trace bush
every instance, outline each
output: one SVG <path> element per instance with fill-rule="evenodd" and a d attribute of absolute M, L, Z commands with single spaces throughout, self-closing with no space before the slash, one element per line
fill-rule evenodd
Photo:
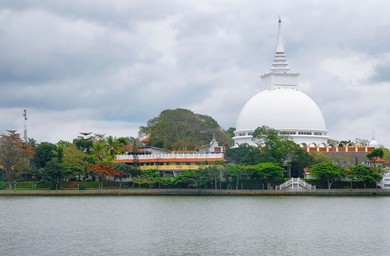
<path fill-rule="evenodd" d="M 4 181 L 0 181 L 0 190 L 3 190 L 7 188 L 8 187 L 8 183 Z"/>
<path fill-rule="evenodd" d="M 83 189 L 97 189 L 99 185 L 99 182 L 95 181 L 96 182 L 86 182 L 81 185 L 80 186 L 80 190 L 83 186 Z"/>
<path fill-rule="evenodd" d="M 36 190 L 43 189 L 50 189 L 52 186 L 53 185 L 49 182 L 18 182 L 16 185 L 16 189 L 21 190 L 33 190 L 38 189 Z"/>
<path fill-rule="evenodd" d="M 327 189 L 327 183 L 328 182 L 319 180 L 313 179 L 304 179 L 304 180 L 312 185 L 316 185 L 316 188 L 319 189 Z M 350 189 L 351 187 L 351 182 L 349 181 L 335 181 L 332 186 L 332 189 Z M 352 184 L 352 188 L 355 189 L 363 189 L 364 187 L 364 183 L 360 182 L 353 182 Z M 366 186 L 366 188 L 376 188 L 376 183 L 367 183 Z"/>

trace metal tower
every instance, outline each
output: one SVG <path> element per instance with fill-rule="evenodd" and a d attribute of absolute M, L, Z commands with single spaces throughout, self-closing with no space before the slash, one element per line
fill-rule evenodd
<path fill-rule="evenodd" d="M 27 109 L 24 109 L 24 114 L 23 112 L 24 120 L 25 120 L 24 123 L 24 140 L 26 143 L 28 138 L 27 135 Z"/>

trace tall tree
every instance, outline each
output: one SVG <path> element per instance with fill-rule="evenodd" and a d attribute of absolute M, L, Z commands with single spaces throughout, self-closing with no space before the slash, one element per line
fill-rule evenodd
<path fill-rule="evenodd" d="M 27 171 L 31 168 L 30 163 L 33 157 L 34 151 L 30 144 L 24 143 L 20 137 L 20 135 L 13 130 L 8 130 L 8 134 L 2 134 L 0 138 L 0 164 L 4 172 L 4 177 L 8 182 L 10 189 L 18 179 L 22 174 L 22 173 Z"/>
<path fill-rule="evenodd" d="M 40 142 L 35 148 L 35 153 L 33 161 L 36 167 L 39 168 L 44 168 L 49 161 L 57 157 L 57 145 L 47 142 Z"/>
<path fill-rule="evenodd" d="M 242 144 L 241 144 L 237 147 L 232 148 L 228 148 L 226 152 L 226 157 L 229 162 L 240 165 L 253 165 L 259 163 L 262 159 L 260 150 L 256 147 L 246 143 Z"/>
<path fill-rule="evenodd" d="M 226 131 L 228 135 L 232 138 L 235 136 L 234 133 L 236 130 L 237 129 L 233 127 L 229 127 Z"/>
<path fill-rule="evenodd" d="M 115 168 L 116 167 L 111 164 L 106 162 L 102 162 L 95 164 L 91 164 L 90 168 L 88 169 L 88 173 L 92 175 L 97 178 L 98 178 L 100 184 L 100 188 L 102 188 L 102 186 L 103 182 L 108 178 L 106 177 L 111 177 L 118 178 L 123 177 L 124 173 L 124 172 Z"/>
<path fill-rule="evenodd" d="M 73 140 L 73 144 L 80 150 L 88 154 L 89 154 L 92 148 L 94 140 L 95 140 L 95 136 L 91 135 L 91 132 L 82 132 L 80 136 Z"/>
<path fill-rule="evenodd" d="M 88 163 L 85 159 L 87 155 L 73 144 L 69 144 L 71 145 L 66 146 L 63 152 L 62 162 L 64 163 L 67 169 L 67 177 L 70 178 L 75 178 L 80 179 L 85 173 L 87 169 Z"/>
<path fill-rule="evenodd" d="M 298 144 L 291 140 L 291 138 L 285 135 L 281 135 L 276 129 L 270 128 L 266 126 L 262 126 L 257 128 L 253 134 L 253 140 L 258 146 L 261 152 L 263 162 L 272 162 L 285 167 L 288 171 L 287 175 L 289 178 L 293 172 L 296 176 L 300 176 L 300 173 L 304 167 L 306 167 L 312 164 L 312 159 L 307 153 L 303 153 L 301 149 Z M 291 168 L 299 168 L 294 170 Z"/>
<path fill-rule="evenodd" d="M 101 161 L 106 157 L 106 153 L 105 148 L 106 150 L 105 142 L 100 140 L 95 142 L 94 141 L 91 151 L 96 159 L 96 161 Z"/>
<path fill-rule="evenodd" d="M 66 147 L 70 145 L 71 143 L 67 141 L 60 140 L 57 144 L 57 157 L 59 161 L 62 161 L 63 155 L 63 153 Z"/>
<path fill-rule="evenodd" d="M 120 154 L 124 152 L 123 147 L 126 144 L 122 144 L 121 140 L 118 140 L 118 139 L 111 136 L 108 136 L 106 139 L 106 153 L 107 157 L 110 157 L 112 161 L 114 159 L 116 154 Z"/>
<path fill-rule="evenodd" d="M 209 166 L 203 168 L 201 171 L 205 174 L 206 174 L 209 179 L 210 182 L 213 183 L 214 190 L 218 188 L 218 183 L 221 179 L 221 170 L 222 166 L 211 165 L 207 165 Z"/>
<path fill-rule="evenodd" d="M 226 145 L 230 145 L 232 141 L 230 137 L 219 125 L 214 119 L 206 115 L 196 114 L 189 110 L 183 109 L 176 109 L 174 110 L 165 110 L 161 112 L 159 116 L 148 121 L 146 126 L 140 127 L 140 135 L 150 137 L 149 145 L 172 150 L 196 150 L 209 143 L 214 134 L 218 141 Z"/>
<path fill-rule="evenodd" d="M 54 158 L 45 164 L 45 166 L 43 169 L 42 174 L 42 178 L 45 180 L 50 182 L 54 184 L 58 184 L 60 182 L 65 178 L 66 172 L 66 167 L 64 163 L 59 162 L 57 158 Z"/>
<path fill-rule="evenodd" d="M 240 166 L 242 165 L 231 164 L 229 166 L 228 164 L 224 170 L 225 176 L 225 177 L 227 180 L 227 181 L 231 179 L 229 178 L 235 178 L 235 183 L 236 181 L 235 188 L 237 190 L 238 190 L 239 184 L 241 177 L 245 172 L 245 170 Z"/>

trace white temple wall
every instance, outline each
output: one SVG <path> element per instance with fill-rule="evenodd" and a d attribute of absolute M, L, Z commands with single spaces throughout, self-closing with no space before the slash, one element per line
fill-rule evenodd
<path fill-rule="evenodd" d="M 328 137 L 324 136 L 289 136 L 293 141 L 299 145 L 303 144 L 303 143 L 307 145 L 308 146 L 312 146 L 315 144 L 316 146 L 322 144 L 326 145 Z M 252 140 L 252 136 L 237 136 L 233 138 L 235 143 L 235 147 L 239 146 L 238 145 L 246 143 L 252 146 L 256 146 L 256 145 Z"/>

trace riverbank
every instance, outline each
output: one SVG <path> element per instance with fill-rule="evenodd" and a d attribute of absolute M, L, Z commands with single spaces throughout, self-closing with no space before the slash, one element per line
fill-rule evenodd
<path fill-rule="evenodd" d="M 97 190 L 92 189 L 90 190 L 0 190 L 0 196 L 390 196 L 390 190 L 372 189 L 355 189 L 351 190 L 347 189 L 320 190 L 306 191 L 294 191 L 272 190 L 223 190 L 201 189 L 203 190 L 195 189 L 105 189 Z"/>

